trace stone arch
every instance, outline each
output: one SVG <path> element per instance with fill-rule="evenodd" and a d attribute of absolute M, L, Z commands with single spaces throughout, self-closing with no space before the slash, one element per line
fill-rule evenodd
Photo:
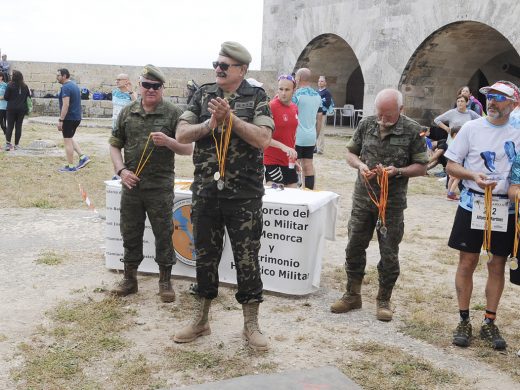
<path fill-rule="evenodd" d="M 327 33 L 313 38 L 301 52 L 295 65 L 294 70 L 304 67 L 311 69 L 315 83 L 320 75 L 326 75 L 328 86 L 337 107 L 346 104 L 352 104 L 357 108 L 363 108 L 364 88 L 364 80 L 359 61 L 352 48 L 343 38 L 335 34 Z"/>
<path fill-rule="evenodd" d="M 435 31 L 422 42 L 410 58 L 401 76 L 399 87 L 405 97 L 405 112 L 410 116 L 426 125 L 430 125 L 435 116 L 453 107 L 458 88 L 468 84 L 475 97 L 479 98 L 478 89 L 489 81 L 491 83 L 497 80 L 506 79 L 518 84 L 520 80 L 520 56 L 508 39 L 495 29 L 484 23 L 473 21 L 459 21 L 444 26 Z"/>

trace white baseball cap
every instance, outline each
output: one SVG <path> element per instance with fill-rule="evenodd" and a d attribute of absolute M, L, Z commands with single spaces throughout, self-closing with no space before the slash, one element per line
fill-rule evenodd
<path fill-rule="evenodd" d="M 493 90 L 501 93 L 513 100 L 518 102 L 519 96 L 519 92 L 518 87 L 512 83 L 508 82 L 497 81 L 493 85 L 480 88 L 479 91 L 480 93 L 485 94 L 489 93 L 489 91 Z"/>

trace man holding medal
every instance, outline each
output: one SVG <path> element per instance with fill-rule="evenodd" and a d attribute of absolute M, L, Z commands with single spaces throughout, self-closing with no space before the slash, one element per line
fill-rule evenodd
<path fill-rule="evenodd" d="M 208 314 L 212 299 L 217 298 L 219 281 L 218 268 L 222 253 L 225 229 L 229 235 L 237 273 L 238 291 L 235 298 L 242 304 L 244 319 L 244 335 L 251 347 L 256 350 L 267 350 L 267 339 L 258 328 L 258 306 L 263 300 L 262 293 L 263 289 L 258 258 L 263 222 L 262 208 L 263 184 L 263 149 L 269 145 L 274 125 L 266 95 L 263 89 L 252 86 L 244 79 L 251 61 L 251 56 L 247 49 L 237 42 L 223 42 L 217 61 L 213 62 L 217 82 L 204 85 L 196 92 L 188 109 L 180 118 L 176 134 L 179 142 L 188 143 L 195 142 L 193 161 L 195 166 L 194 181 L 191 187 L 192 195 L 192 221 L 196 256 L 197 294 L 197 305 L 193 321 L 175 334 L 174 341 L 184 343 L 210 333 Z"/>
<path fill-rule="evenodd" d="M 188 155 L 192 153 L 192 145 L 181 144 L 175 140 L 175 128 L 182 112 L 180 108 L 163 100 L 165 77 L 162 71 L 153 65 L 146 65 L 141 72 L 139 86 L 141 99 L 130 103 L 121 110 L 109 140 L 111 157 L 115 173 L 121 177 L 122 190 L 120 212 L 120 226 L 124 250 L 124 278 L 110 293 L 119 296 L 124 296 L 138 292 L 137 270 L 143 258 L 143 239 L 146 215 L 148 216 L 155 239 L 155 260 L 159 266 L 159 294 L 162 302 L 174 302 L 175 294 L 170 281 L 172 267 L 176 260 L 173 250 L 172 237 L 173 229 L 172 220 L 174 176 L 174 153 Z M 122 153 L 124 148 L 124 160 Z"/>
<path fill-rule="evenodd" d="M 444 155 L 448 159 L 447 170 L 449 175 L 463 180 L 464 189 L 461 194 L 459 203 L 448 245 L 460 251 L 455 283 L 459 307 L 460 321 L 453 335 L 453 344 L 462 347 L 468 347 L 472 336 L 472 330 L 469 313 L 470 301 L 473 289 L 473 274 L 479 260 L 481 249 L 484 242 L 491 255 L 491 260 L 487 261 L 488 277 L 486 287 L 486 312 L 480 331 L 480 337 L 488 342 L 494 349 L 501 350 L 506 348 L 506 343 L 495 324 L 496 313 L 504 285 L 504 272 L 506 260 L 513 246 L 514 230 L 514 209 L 508 200 L 509 174 L 520 144 L 520 132 L 509 124 L 509 117 L 519 100 L 519 91 L 517 86 L 507 81 L 499 81 L 491 86 L 481 88 L 480 92 L 486 96 L 488 116 L 464 124 Z M 484 228 L 491 225 L 490 239 L 484 240 Z M 493 209 L 493 215 L 486 215 L 486 208 Z M 484 205 L 487 191 L 490 207 Z"/>
<path fill-rule="evenodd" d="M 346 293 L 330 307 L 333 313 L 343 313 L 362 308 L 361 287 L 366 265 L 366 251 L 376 228 L 381 257 L 377 267 L 379 275 L 376 318 L 381 321 L 392 321 L 393 313 L 390 302 L 392 291 L 400 272 L 398 253 L 399 247 L 404 231 L 404 210 L 407 206 L 406 197 L 409 178 L 425 175 L 428 160 L 425 141 L 420 135 L 421 125 L 402 114 L 403 102 L 402 94 L 394 89 L 385 89 L 378 93 L 375 100 L 376 115 L 365 118 L 360 122 L 352 138 L 347 145 L 346 159 L 348 164 L 359 171 L 354 189 L 352 210 L 348 225 L 348 240 L 345 267 L 347 275 Z M 388 195 L 385 200 L 381 193 Z"/>

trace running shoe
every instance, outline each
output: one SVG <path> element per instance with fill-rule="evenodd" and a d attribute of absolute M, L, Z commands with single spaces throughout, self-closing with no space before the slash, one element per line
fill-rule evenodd
<path fill-rule="evenodd" d="M 502 350 L 506 349 L 506 342 L 501 336 L 498 327 L 494 323 L 486 324 L 484 323 L 481 328 L 480 335 L 481 339 L 485 340 L 490 343 L 493 349 Z"/>
<path fill-rule="evenodd" d="M 85 155 L 84 157 L 80 159 L 78 164 L 76 168 L 79 169 L 83 168 L 84 167 L 89 163 L 91 162 L 91 159 L 87 156 Z"/>
<path fill-rule="evenodd" d="M 71 167 L 67 165 L 59 169 L 59 172 L 63 173 L 64 172 L 75 172 L 79 169 L 76 167 Z"/>
<path fill-rule="evenodd" d="M 472 336 L 472 328 L 471 324 L 469 320 L 460 321 L 458 325 L 453 334 L 453 339 L 452 343 L 460 347 L 468 347 L 470 343 L 470 340 Z"/>
<path fill-rule="evenodd" d="M 9 151 L 12 150 L 13 147 L 12 146 L 10 143 L 6 143 L 4 149 L 5 151 Z"/>

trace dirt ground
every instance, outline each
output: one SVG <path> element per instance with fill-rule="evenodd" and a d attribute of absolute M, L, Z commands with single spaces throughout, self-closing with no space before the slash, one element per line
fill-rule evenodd
<path fill-rule="evenodd" d="M 327 137 L 327 149 L 324 155 L 316 155 L 317 187 L 340 194 L 336 241 L 327 241 L 324 250 L 321 287 L 314 293 L 300 299 L 267 293 L 261 308 L 260 324 L 270 340 L 271 351 L 260 356 L 248 352 L 241 338 L 242 313 L 234 299 L 232 288 L 222 288 L 219 300 L 213 305 L 211 319 L 212 334 L 187 345 L 177 346 L 171 341 L 175 330 L 187 321 L 175 314 L 177 307 L 190 306 L 192 297 L 187 293 L 190 280 L 175 280 L 178 299 L 172 304 L 161 303 L 157 296 L 157 275 L 139 275 L 139 294 L 123 299 L 125 306 L 136 310 L 132 325 L 124 329 L 124 338 L 131 341 L 127 349 L 114 355 L 103 355 L 86 368 L 87 375 L 103 383 L 102 388 L 119 388 L 108 379 L 115 361 L 123 356 L 143 355 L 154 368 L 153 375 L 163 387 L 170 388 L 223 378 L 203 369 L 179 370 L 162 363 L 164 352 L 172 347 L 176 351 L 214 352 L 226 357 L 239 356 L 248 373 L 271 371 L 332 365 L 339 366 L 363 385 L 363 373 L 352 371 L 361 355 L 368 363 L 376 356 L 359 345 L 379 345 L 384 349 L 395 350 L 428 363 L 436 370 L 443 370 L 458 378 L 454 383 L 394 387 L 387 377 L 379 388 L 429 388 L 520 389 L 519 372 L 500 368 L 500 358 L 518 367 L 516 352 L 520 347 L 519 339 L 513 336 L 520 324 L 517 318 L 518 290 L 507 282 L 503 298 L 504 314 L 503 326 L 510 327 L 508 351 L 504 354 L 491 352 L 498 363 L 488 362 L 489 353 L 485 348 L 461 350 L 451 346 L 451 333 L 442 333 L 456 325 L 458 315 L 453 281 L 457 254 L 445 248 L 457 203 L 446 201 L 443 184 L 433 177 L 411 179 L 408 206 L 405 215 L 405 236 L 400 247 L 401 273 L 392 302 L 395 307 L 394 320 L 388 324 L 375 320 L 376 266 L 378 259 L 377 241 L 372 241 L 368 251 L 368 282 L 363 291 L 363 309 L 341 315 L 331 314 L 329 305 L 342 294 L 345 280 L 343 267 L 348 219 L 355 172 L 345 164 L 342 153 L 346 141 L 344 137 Z M 25 388 L 22 382 L 13 380 L 13 373 L 28 364 L 19 346 L 41 336 L 40 326 L 52 326 L 48 314 L 61 301 L 81 302 L 86 299 L 97 299 L 122 276 L 104 266 L 104 221 L 85 207 L 76 209 L 0 208 L 0 299 L 1 303 L 0 328 L 0 389 Z M 52 266 L 36 262 L 44 250 L 64 254 L 64 262 Z M 475 275 L 474 301 L 482 304 L 485 279 L 485 268 Z M 103 135 L 88 135 L 98 155 L 106 154 Z M 408 329 L 422 324 L 430 334 L 441 333 L 438 339 L 413 335 Z M 477 334 L 482 310 L 473 313 L 473 326 Z M 440 317 L 440 327 L 435 326 L 434 317 Z"/>

